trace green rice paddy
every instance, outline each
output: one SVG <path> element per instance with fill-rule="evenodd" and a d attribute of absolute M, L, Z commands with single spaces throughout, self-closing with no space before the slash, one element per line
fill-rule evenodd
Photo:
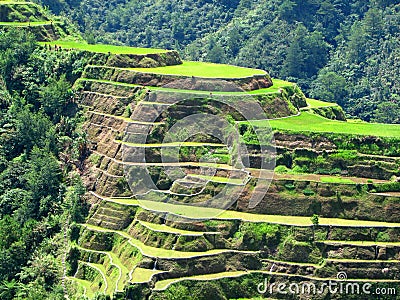
<path fill-rule="evenodd" d="M 190 77 L 191 76 L 207 78 L 236 78 L 251 77 L 255 75 L 267 75 L 266 71 L 241 67 L 231 65 L 202 62 L 184 61 L 183 64 L 179 65 L 161 67 L 151 68 L 133 68 L 131 69 L 139 72 L 156 74 L 173 75 L 177 75 Z"/>
<path fill-rule="evenodd" d="M 389 137 L 393 137 L 400 138 L 400 125 L 372 123 L 361 122 L 357 123 L 333 120 L 327 119 L 318 115 L 307 112 L 302 112 L 299 116 L 289 117 L 290 118 L 277 119 L 266 121 L 251 121 L 252 124 L 257 127 L 270 126 L 274 129 L 291 131 L 296 132 L 322 132 L 344 134 Z"/>
<path fill-rule="evenodd" d="M 57 41 L 42 43 L 43 44 L 48 44 L 54 46 L 56 45 L 62 48 L 69 49 L 74 49 L 92 52 L 97 53 L 103 53 L 108 54 L 106 53 L 117 54 L 132 54 L 141 55 L 161 53 L 165 53 L 169 50 L 160 49 L 140 48 L 124 46 L 120 46 L 100 44 L 85 44 L 81 42 L 73 41 L 61 41 Z"/>

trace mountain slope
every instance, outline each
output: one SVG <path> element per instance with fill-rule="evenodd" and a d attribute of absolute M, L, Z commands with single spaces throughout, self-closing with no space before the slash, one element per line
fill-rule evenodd
<path fill-rule="evenodd" d="M 399 118 L 395 116 L 390 111 L 400 112 L 399 102 L 398 69 L 396 58 L 399 54 L 399 10 L 398 1 L 391 0 L 381 1 L 337 0 L 333 1 L 317 0 L 301 1 L 297 0 L 273 1 L 174 1 L 101 1 L 89 0 L 87 1 L 59 1 L 58 10 L 63 9 L 71 15 L 78 23 L 88 39 L 109 43 L 120 43 L 136 46 L 169 48 L 179 50 L 185 59 L 229 63 L 268 70 L 272 76 L 287 79 L 300 85 L 306 94 L 324 100 L 334 101 L 342 105 L 350 116 L 357 117 L 367 121 L 373 120 L 399 124 Z M 43 0 L 43 3 L 53 5 L 58 2 Z"/>

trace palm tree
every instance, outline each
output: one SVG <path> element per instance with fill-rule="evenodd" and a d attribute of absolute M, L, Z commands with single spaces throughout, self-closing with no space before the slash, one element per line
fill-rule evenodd
<path fill-rule="evenodd" d="M 1 284 L 0 285 L 0 299 L 8 300 L 9 299 L 13 299 L 20 284 L 14 279 L 10 280 L 12 281 L 3 280 Z"/>

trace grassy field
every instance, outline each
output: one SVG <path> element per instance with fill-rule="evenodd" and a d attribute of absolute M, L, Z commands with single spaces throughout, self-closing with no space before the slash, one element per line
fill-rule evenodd
<path fill-rule="evenodd" d="M 132 275 L 132 279 L 131 283 L 142 283 L 149 282 L 152 276 L 156 274 L 162 273 L 164 271 L 146 269 L 142 268 L 136 268 L 133 273 Z"/>
<path fill-rule="evenodd" d="M 266 75 L 267 73 L 262 70 L 239 67 L 231 65 L 200 62 L 184 61 L 184 63 L 180 65 L 162 67 L 152 68 L 133 68 L 132 70 L 145 73 L 163 74 L 170 75 L 193 76 L 207 78 L 237 78 L 250 77 L 256 75 Z"/>
<path fill-rule="evenodd" d="M 340 183 L 349 184 L 354 184 L 356 183 L 352 180 L 348 178 L 344 178 L 340 176 L 329 176 L 331 177 L 325 176 L 327 177 L 321 177 L 320 180 L 323 183 L 335 183 L 342 184 Z"/>
<path fill-rule="evenodd" d="M 140 48 L 124 46 L 120 46 L 100 44 L 90 45 L 92 44 L 85 44 L 81 42 L 71 41 L 55 41 L 51 42 L 41 43 L 42 44 L 47 44 L 60 46 L 67 49 L 75 49 L 93 52 L 98 53 L 107 53 L 109 52 L 113 54 L 133 54 L 142 55 L 160 53 L 164 53 L 169 50 L 160 49 Z"/>
<path fill-rule="evenodd" d="M 103 293 L 111 292 L 109 293 L 113 292 L 112 283 L 110 281 L 108 276 L 105 275 L 107 274 L 106 270 L 103 265 L 99 264 L 84 262 L 82 262 L 86 265 L 94 269 L 99 273 L 102 278 L 104 284 L 101 289 L 105 292 Z"/>
<path fill-rule="evenodd" d="M 307 108 L 319 108 L 324 107 L 339 106 L 335 103 L 326 102 L 314 99 L 307 98 L 307 102 L 308 106 Z"/>
<path fill-rule="evenodd" d="M 330 120 L 314 114 L 306 112 L 303 112 L 298 116 L 281 119 L 276 119 L 267 121 L 252 121 L 251 123 L 255 126 L 261 127 L 266 126 L 270 126 L 274 129 L 287 130 L 297 132 L 326 132 L 344 134 L 363 135 L 389 137 L 400 137 L 400 125 L 369 123 L 362 122 L 358 123 Z"/>

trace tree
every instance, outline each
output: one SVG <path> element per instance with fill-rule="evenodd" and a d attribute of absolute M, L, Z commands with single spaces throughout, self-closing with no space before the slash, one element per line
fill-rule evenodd
<path fill-rule="evenodd" d="M 383 27 L 383 22 L 382 11 L 376 8 L 370 8 L 365 15 L 363 22 L 365 34 L 366 33 L 369 37 L 374 38 L 378 38 L 383 35 L 384 32 Z"/>
<path fill-rule="evenodd" d="M 225 52 L 223 48 L 213 39 L 212 38 L 209 42 L 209 49 L 207 53 L 206 59 L 211 62 L 218 63 L 223 63 L 225 60 Z"/>
<path fill-rule="evenodd" d="M 298 78 L 300 78 L 304 76 L 303 70 L 305 69 L 305 54 L 303 51 L 303 43 L 305 36 L 306 28 L 301 23 L 294 32 L 294 36 L 287 51 L 285 62 L 283 69 L 283 76 L 288 76 Z"/>
<path fill-rule="evenodd" d="M 346 80 L 343 76 L 339 75 L 334 72 L 323 69 L 319 74 L 316 80 L 313 84 L 313 89 L 311 95 L 316 98 L 324 101 L 338 103 L 341 105 L 344 105 L 344 100 L 347 95 L 347 85 Z"/>
<path fill-rule="evenodd" d="M 239 53 L 241 44 L 241 37 L 238 28 L 235 26 L 233 26 L 228 35 L 228 38 L 227 45 L 231 55 L 232 56 L 234 57 Z"/>
<path fill-rule="evenodd" d="M 55 130 L 53 125 L 49 118 L 40 112 L 35 113 L 31 111 L 31 106 L 22 104 L 22 107 L 17 106 L 11 107 L 10 112 L 14 116 L 15 128 L 15 134 L 6 142 L 14 145 L 14 149 L 10 144 L 10 147 L 13 151 L 14 156 L 18 155 L 24 151 L 31 151 L 35 145 L 40 148 L 46 148 L 53 150 L 56 148 L 55 141 Z"/>
<path fill-rule="evenodd" d="M 19 287 L 19 283 L 14 279 L 10 280 L 12 281 L 3 280 L 3 281 L 0 285 L 0 298 L 6 300 L 10 300 L 14 299 L 14 297 Z"/>
<path fill-rule="evenodd" d="M 392 100 L 390 101 L 383 102 L 379 104 L 378 104 L 376 110 L 375 108 L 374 114 L 373 121 L 381 123 L 395 123 L 399 124 L 400 122 L 400 101 Z"/>
<path fill-rule="evenodd" d="M 19 84 L 12 81 L 13 74 L 15 69 L 17 65 L 27 62 L 30 55 L 34 50 L 37 46 L 36 38 L 25 30 L 15 29 L 17 28 L 4 31 L 0 30 L 0 74 L 5 80 L 8 88 L 10 89 L 14 84 Z"/>
<path fill-rule="evenodd" d="M 71 85 L 66 79 L 65 75 L 62 75 L 59 80 L 51 78 L 48 85 L 45 85 L 40 88 L 40 97 L 39 99 L 45 112 L 53 121 L 55 123 L 59 122 L 62 115 L 68 104 L 72 98 L 72 94 Z"/>
<path fill-rule="evenodd" d="M 31 152 L 31 156 L 29 162 L 29 168 L 24 177 L 27 179 L 27 185 L 33 196 L 33 200 L 35 201 L 36 209 L 36 214 L 40 217 L 44 217 L 55 208 L 60 199 L 58 199 L 61 180 L 61 171 L 57 160 L 52 153 L 45 149 L 41 149 L 35 146 Z"/>
<path fill-rule="evenodd" d="M 318 70 L 326 65 L 329 47 L 321 33 L 317 31 L 310 33 L 303 24 L 299 24 L 294 33 L 292 41 L 287 51 L 286 59 L 284 67 L 284 76 L 305 79 L 307 79 L 317 74 Z"/>
<path fill-rule="evenodd" d="M 297 5 L 294 1 L 288 0 L 284 0 L 278 9 L 278 12 L 281 18 L 285 19 L 289 21 L 293 17 L 295 9 L 296 9 Z"/>

